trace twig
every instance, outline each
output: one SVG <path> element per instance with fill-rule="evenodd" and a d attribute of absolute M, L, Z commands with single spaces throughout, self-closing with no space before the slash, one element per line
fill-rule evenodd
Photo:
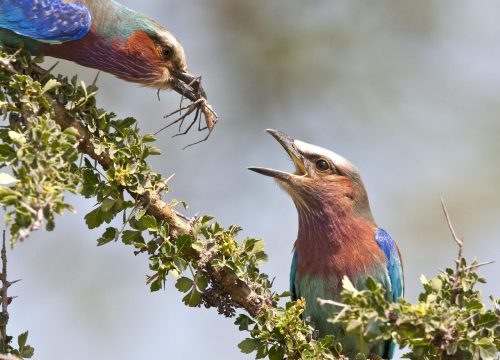
<path fill-rule="evenodd" d="M 318 297 L 317 300 L 320 305 L 325 305 L 325 304 L 337 306 L 342 308 L 342 309 L 331 322 L 336 322 L 341 318 L 342 318 L 346 311 L 350 309 L 349 305 L 338 302 L 332 300 L 328 300 L 322 299 Z"/>
<path fill-rule="evenodd" d="M 454 241 L 457 243 L 458 247 L 458 262 L 456 265 L 456 274 L 458 274 L 461 260 L 463 257 L 463 250 L 464 244 L 462 240 L 458 238 L 455 231 L 453 226 L 444 201 L 442 197 L 440 197 L 442 208 L 444 212 L 448 225 L 449 228 L 452 234 Z"/>
<path fill-rule="evenodd" d="M 0 354 L 0 360 L 22 360 L 22 359 L 12 354 Z"/>
<path fill-rule="evenodd" d="M 7 324 L 9 319 L 8 308 L 9 299 L 8 296 L 8 289 L 10 285 L 7 279 L 7 266 L 6 243 L 6 233 L 4 229 L 3 233 L 1 254 L 2 268 L 1 279 L 2 283 L 1 292 L 1 300 L 2 304 L 1 319 L 0 333 L 4 351 L 6 350 L 8 345 L 7 336 Z"/>
<path fill-rule="evenodd" d="M 463 257 L 463 250 L 464 244 L 462 240 L 458 238 L 455 231 L 453 226 L 445 204 L 443 199 L 444 198 L 440 197 L 442 206 L 448 225 L 453 237 L 458 246 L 458 254 L 456 262 L 456 266 L 455 271 L 453 277 L 452 298 L 452 302 L 455 303 L 457 302 L 459 293 L 462 291 L 462 287 L 459 286 L 461 273 L 466 270 L 461 268 L 462 261 Z"/>
<path fill-rule="evenodd" d="M 472 264 L 464 268 L 465 271 L 478 268 L 479 267 L 491 264 L 495 262 L 494 260 L 490 260 L 492 261 L 487 261 L 479 263 Z"/>

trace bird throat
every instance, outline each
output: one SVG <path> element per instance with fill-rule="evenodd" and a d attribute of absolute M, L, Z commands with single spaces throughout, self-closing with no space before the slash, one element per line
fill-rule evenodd
<path fill-rule="evenodd" d="M 358 216 L 354 211 L 331 207 L 327 207 L 311 211 L 298 207 L 299 221 L 298 235 L 295 247 L 298 254 L 297 275 L 302 276 L 320 277 L 332 281 L 331 285 L 332 289 L 339 289 L 344 275 L 352 279 L 379 263 L 383 255 L 377 245 L 374 236 L 376 229 L 375 224 L 363 217 Z"/>

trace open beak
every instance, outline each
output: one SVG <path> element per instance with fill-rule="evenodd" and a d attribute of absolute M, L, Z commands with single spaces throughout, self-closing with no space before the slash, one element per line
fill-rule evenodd
<path fill-rule="evenodd" d="M 277 170 L 267 168 L 257 167 L 249 167 L 248 169 L 256 172 L 260 174 L 268 176 L 287 181 L 291 179 L 294 176 L 301 176 L 307 174 L 306 168 L 304 164 L 304 158 L 300 152 L 295 144 L 295 140 L 294 139 L 279 131 L 270 129 L 265 130 L 272 135 L 282 146 L 286 151 L 294 163 L 296 169 L 295 173 L 289 173 Z"/>
<path fill-rule="evenodd" d="M 195 76 L 186 71 L 172 70 L 171 73 L 173 76 L 169 81 L 171 88 L 183 96 L 191 100 L 191 101 L 195 101 L 203 97 L 203 98 L 207 99 L 207 95 L 201 85 L 200 81 L 200 77 Z"/>

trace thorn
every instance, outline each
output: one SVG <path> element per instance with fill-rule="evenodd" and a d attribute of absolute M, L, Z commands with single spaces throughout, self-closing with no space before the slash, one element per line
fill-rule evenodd
<path fill-rule="evenodd" d="M 14 299 L 18 297 L 19 296 L 10 296 L 12 297 L 8 297 L 8 304 L 10 305 Z"/>
<path fill-rule="evenodd" d="M 56 61 L 48 70 L 47 68 L 47 73 L 53 72 L 51 71 L 53 70 L 59 65 L 60 61 Z"/>
<path fill-rule="evenodd" d="M 15 280 L 13 281 L 7 282 L 7 287 L 11 287 L 9 286 L 13 285 L 18 282 L 22 281 L 22 279 L 17 279 L 19 280 Z"/>
<path fill-rule="evenodd" d="M 95 87 L 98 80 L 99 76 L 101 72 L 100 70 L 99 70 L 96 75 L 91 85 L 91 86 Z"/>
<path fill-rule="evenodd" d="M 175 175 L 175 173 L 171 174 L 164 182 L 165 184 L 169 182 Z"/>
<path fill-rule="evenodd" d="M 469 265 L 463 270 L 469 270 L 478 268 L 482 266 L 488 265 L 496 262 L 493 260 L 490 261 L 487 261 L 479 263 Z"/>

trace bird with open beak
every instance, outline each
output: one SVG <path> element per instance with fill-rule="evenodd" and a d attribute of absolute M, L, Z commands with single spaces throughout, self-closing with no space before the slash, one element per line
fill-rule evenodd
<path fill-rule="evenodd" d="M 194 102 L 204 99 L 197 104 L 207 107 L 206 94 L 200 83 L 200 78 L 189 73 L 183 47 L 173 34 L 152 19 L 112 0 L 54 0 L 50 1 L 30 0 L 1 0 L 0 5 L 0 44 L 15 47 L 22 46 L 33 54 L 41 54 L 73 61 L 81 65 L 113 74 L 121 79 L 157 89 L 172 89 Z M 207 123 L 208 128 L 214 125 Z"/>
<path fill-rule="evenodd" d="M 332 151 L 291 138 L 277 130 L 267 130 L 284 148 L 295 165 L 295 172 L 291 173 L 267 168 L 251 167 L 249 169 L 261 174 L 272 177 L 291 197 L 297 209 L 299 225 L 297 238 L 294 248 L 290 277 L 290 288 L 294 299 L 303 298 L 307 301 L 304 315 L 319 332 L 320 337 L 331 333 L 342 344 L 344 354 L 353 359 L 359 351 L 359 339 L 346 333 L 342 326 L 328 321 L 332 316 L 332 309 L 318 304 L 318 298 L 340 301 L 343 277 L 347 276 L 357 289 L 364 289 L 367 278 L 371 277 L 385 287 L 387 300 L 396 302 L 403 294 L 403 271 L 401 258 L 396 243 L 385 230 L 377 226 L 371 212 L 366 191 L 357 168 L 350 162 Z M 369 344 L 369 353 L 387 359 L 391 359 L 396 345 L 389 339 L 388 341 Z"/>

